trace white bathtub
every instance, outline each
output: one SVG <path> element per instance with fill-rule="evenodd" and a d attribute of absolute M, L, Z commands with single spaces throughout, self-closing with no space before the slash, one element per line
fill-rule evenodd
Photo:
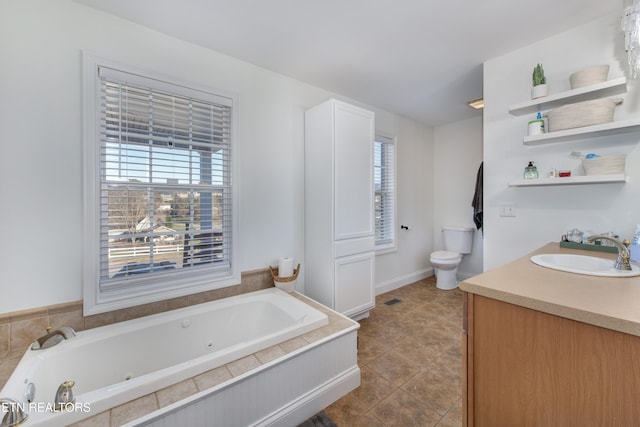
<path fill-rule="evenodd" d="M 66 425 L 134 399 L 307 332 L 328 323 L 328 316 L 275 287 L 259 291 L 80 332 L 74 337 L 48 349 L 26 352 L 0 394 L 23 403 L 30 417 L 24 425 Z M 73 390 L 76 400 L 75 410 L 54 413 L 50 410 L 58 385 L 67 380 L 76 381 Z M 27 404 L 25 394 L 28 383 L 34 383 L 36 390 L 34 403 Z"/>

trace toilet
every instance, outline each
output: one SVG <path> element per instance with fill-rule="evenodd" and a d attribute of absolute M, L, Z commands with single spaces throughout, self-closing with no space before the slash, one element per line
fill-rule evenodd
<path fill-rule="evenodd" d="M 472 227 L 451 226 L 442 226 L 443 238 L 445 250 L 431 253 L 430 262 L 434 268 L 436 279 L 436 287 L 440 289 L 447 290 L 455 289 L 458 285 L 457 274 L 459 265 L 462 260 L 463 255 L 471 252 L 474 230 Z"/>

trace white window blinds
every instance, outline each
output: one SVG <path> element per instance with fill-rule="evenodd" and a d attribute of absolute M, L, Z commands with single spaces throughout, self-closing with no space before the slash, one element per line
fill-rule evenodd
<path fill-rule="evenodd" d="M 375 242 L 377 247 L 388 247 L 394 245 L 395 231 L 395 147 L 393 139 L 385 136 L 377 135 L 374 144 L 374 180 L 375 196 Z"/>
<path fill-rule="evenodd" d="M 99 67 L 99 128 L 98 145 L 99 169 L 100 287 L 104 289 L 148 283 L 151 278 L 155 284 L 172 278 L 229 271 L 231 260 L 232 230 L 231 151 L 231 99 L 104 67 Z"/>

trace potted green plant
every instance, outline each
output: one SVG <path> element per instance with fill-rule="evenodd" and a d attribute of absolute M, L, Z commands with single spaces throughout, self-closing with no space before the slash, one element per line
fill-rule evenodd
<path fill-rule="evenodd" d="M 548 87 L 546 83 L 546 79 L 543 67 L 539 62 L 534 68 L 532 76 L 532 80 L 533 86 L 531 92 L 531 98 L 534 99 L 546 96 L 548 95 Z"/>

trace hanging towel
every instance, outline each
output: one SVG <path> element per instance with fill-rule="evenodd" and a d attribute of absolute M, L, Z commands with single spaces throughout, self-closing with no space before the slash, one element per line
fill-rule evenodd
<path fill-rule="evenodd" d="M 482 161 L 477 174 L 475 190 L 472 202 L 473 212 L 473 220 L 477 228 L 480 229 L 483 225 L 483 163 Z"/>

